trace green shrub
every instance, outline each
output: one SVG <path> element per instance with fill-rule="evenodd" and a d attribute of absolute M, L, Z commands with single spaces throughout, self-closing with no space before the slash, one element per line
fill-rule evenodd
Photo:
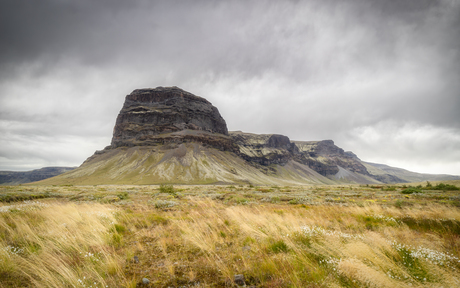
<path fill-rule="evenodd" d="M 161 184 L 159 188 L 159 190 L 162 194 L 163 193 L 169 194 L 176 195 L 176 193 L 174 189 L 173 185 L 171 185 Z"/>
<path fill-rule="evenodd" d="M 399 199 L 394 203 L 395 207 L 400 208 L 402 208 L 405 204 L 406 203 L 402 200 Z"/>
<path fill-rule="evenodd" d="M 451 191 L 460 190 L 460 188 L 453 185 L 441 183 L 431 188 L 431 190 L 438 190 Z"/>
<path fill-rule="evenodd" d="M 120 200 L 125 200 L 129 198 L 128 192 L 122 192 L 117 195 Z"/>
<path fill-rule="evenodd" d="M 284 253 L 288 251 L 288 247 L 286 243 L 282 240 L 278 240 L 270 245 L 269 248 L 272 252 L 277 253 L 284 252 Z"/>
<path fill-rule="evenodd" d="M 123 226 L 119 224 L 114 224 L 113 227 L 112 231 L 123 234 L 124 233 L 126 232 L 126 227 Z"/>
<path fill-rule="evenodd" d="M 297 199 L 293 199 L 288 202 L 290 204 L 296 205 L 294 204 L 299 204 L 299 200 Z"/>
<path fill-rule="evenodd" d="M 402 194 L 407 194 L 418 193 L 422 193 L 422 191 L 418 188 L 410 187 L 408 188 L 407 188 L 401 191 Z"/>
<path fill-rule="evenodd" d="M 16 202 L 30 200 L 38 199 L 55 197 L 56 198 L 62 197 L 62 196 L 55 193 L 45 192 L 46 193 L 34 194 L 14 193 L 0 194 L 0 202 L 5 202 L 7 203 L 12 202 Z"/>

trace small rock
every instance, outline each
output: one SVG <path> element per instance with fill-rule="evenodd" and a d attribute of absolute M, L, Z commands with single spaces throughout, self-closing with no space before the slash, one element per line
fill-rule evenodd
<path fill-rule="evenodd" d="M 247 245 L 242 248 L 243 251 L 247 251 L 251 250 L 251 247 Z"/>
<path fill-rule="evenodd" d="M 139 259 L 138 256 L 134 256 L 134 258 L 133 258 L 135 263 L 139 263 Z"/>
<path fill-rule="evenodd" d="M 150 283 L 149 279 L 145 278 L 144 279 L 143 277 L 142 282 L 144 285 L 148 285 Z"/>
<path fill-rule="evenodd" d="M 245 284 L 244 276 L 243 274 L 239 274 L 234 276 L 234 281 L 237 285 L 242 286 L 246 285 Z"/>

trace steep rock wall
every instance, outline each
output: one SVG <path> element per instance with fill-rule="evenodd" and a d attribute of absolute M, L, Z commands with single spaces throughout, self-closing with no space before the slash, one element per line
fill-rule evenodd
<path fill-rule="evenodd" d="M 217 108 L 204 98 L 194 95 L 177 87 L 158 87 L 154 89 L 138 89 L 126 96 L 125 103 L 118 116 L 115 124 L 111 146 L 114 148 L 122 146 L 129 146 L 150 145 L 151 141 L 157 135 L 170 133 L 185 130 L 192 130 L 229 135 L 225 121 L 221 116 Z"/>

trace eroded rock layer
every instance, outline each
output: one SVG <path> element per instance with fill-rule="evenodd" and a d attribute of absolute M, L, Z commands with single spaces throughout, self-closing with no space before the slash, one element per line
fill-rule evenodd
<path fill-rule="evenodd" d="M 135 146 L 150 145 L 158 140 L 157 135 L 170 133 L 185 130 L 192 130 L 229 135 L 225 121 L 221 116 L 217 108 L 204 98 L 196 96 L 177 87 L 158 87 L 154 89 L 138 89 L 126 96 L 124 105 L 117 118 L 111 145 L 114 148 L 124 146 Z"/>
<path fill-rule="evenodd" d="M 266 166 L 276 164 L 285 165 L 288 161 L 293 159 L 293 154 L 298 150 L 295 144 L 293 144 L 287 136 L 275 134 L 258 134 L 246 133 L 238 131 L 228 133 L 233 140 L 237 147 L 239 156 L 250 162 L 254 162 Z"/>
<path fill-rule="evenodd" d="M 322 175 L 328 176 L 337 174 L 339 171 L 339 167 L 346 168 L 347 170 L 365 175 L 369 175 L 367 170 L 356 155 L 351 152 L 347 152 L 335 145 L 332 140 L 324 140 L 322 141 L 294 141 L 295 145 L 299 148 L 300 155 L 295 159 L 299 162 L 307 165 Z"/>
<path fill-rule="evenodd" d="M 291 141 L 287 136 L 274 134 L 254 134 L 237 131 L 228 133 L 235 143 L 237 147 L 239 155 L 247 161 L 266 166 L 274 164 L 284 165 L 292 160 L 306 165 L 323 176 L 333 176 L 340 172 L 339 166 L 348 170 L 365 175 L 369 175 L 366 168 L 361 163 L 358 157 L 351 152 L 344 152 L 344 150 L 336 146 L 332 140 L 314 141 Z"/>

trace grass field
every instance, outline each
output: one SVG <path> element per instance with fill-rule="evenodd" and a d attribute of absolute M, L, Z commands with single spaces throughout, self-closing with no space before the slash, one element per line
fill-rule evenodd
<path fill-rule="evenodd" d="M 247 287 L 460 287 L 460 191 L 433 183 L 420 183 L 411 188 L 401 185 L 293 186 L 289 187 L 267 186 L 134 186 L 124 185 L 90 186 L 0 186 L 0 287 L 236 287 L 244 283 Z M 460 187 L 460 181 L 448 183 Z"/>

